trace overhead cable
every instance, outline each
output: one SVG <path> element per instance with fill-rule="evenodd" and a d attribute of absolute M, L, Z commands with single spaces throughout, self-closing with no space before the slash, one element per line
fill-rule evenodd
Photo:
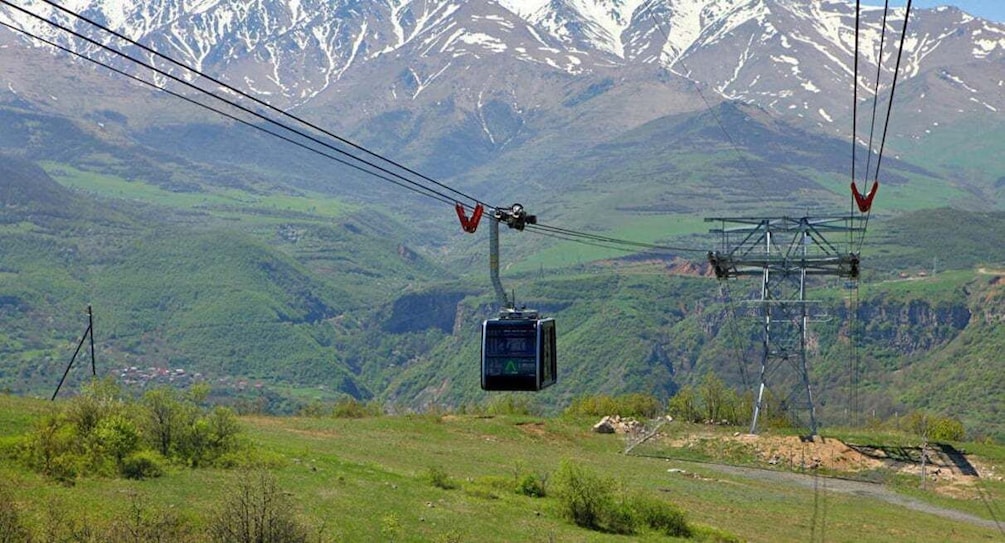
<path fill-rule="evenodd" d="M 726 128 L 724 123 L 707 98 L 696 80 L 690 77 L 690 70 L 682 58 L 684 51 L 681 51 L 677 59 L 684 68 L 687 73 L 684 77 L 691 82 L 706 108 L 711 115 L 731 146 L 733 150 L 754 181 L 758 186 L 762 194 L 766 194 L 765 188 L 742 152 L 739 145 Z M 661 21 L 656 16 L 656 12 L 651 8 L 652 3 L 648 3 L 646 7 L 654 24 L 664 39 L 664 44 L 669 43 L 669 35 L 665 30 Z M 664 49 L 661 45 L 660 52 Z"/>
<path fill-rule="evenodd" d="M 16 26 L 0 22 L 4 26 L 72 55 L 108 69 L 113 72 L 259 131 L 416 193 L 453 206 L 457 201 L 444 193 L 337 147 L 320 139 L 189 82 L 154 65 L 135 58 L 112 46 L 104 44 L 73 29 L 16 5 L 7 0 L 0 0 L 1 3 L 115 55 L 263 121 L 358 162 L 354 163 L 325 152 L 293 138 L 273 131 L 235 115 L 114 67 L 107 63 L 79 52 Z M 651 252 L 678 252 L 705 253 L 704 249 L 658 245 L 592 234 L 540 224 L 534 226 L 539 234 L 559 239 L 615 250 L 630 252 L 642 249 Z M 53 6 L 113 35 L 196 74 L 310 127 L 408 172 L 412 171 L 395 162 L 357 146 L 351 142 L 235 89 L 220 81 L 157 52 L 85 17 L 80 16 L 47 0 L 42 0 Z M 417 176 L 467 199 L 493 209 L 497 208 L 417 173 Z"/>
<path fill-rule="evenodd" d="M 46 44 L 64 52 L 100 66 L 125 77 L 217 114 L 241 124 L 330 159 L 349 167 L 384 180 L 403 188 L 448 204 L 453 204 L 452 200 L 428 192 L 424 192 L 414 186 L 409 185 L 354 164 L 283 135 L 269 130 L 260 125 L 253 123 L 207 104 L 197 101 L 192 98 L 160 86 L 107 64 L 25 30 L 1 21 L 0 25 Z"/>
<path fill-rule="evenodd" d="M 652 251 L 667 252 L 677 252 L 706 253 L 707 250 L 688 247 L 679 247 L 640 242 L 600 235 L 592 234 L 561 228 L 539 223 L 535 225 L 528 225 L 528 228 L 534 228 L 548 232 L 558 234 L 590 240 L 603 243 L 608 243 L 628 247 L 648 249 Z"/>
<path fill-rule="evenodd" d="M 908 29 L 909 17 L 911 10 L 912 0 L 907 0 L 901 37 L 890 90 L 881 140 L 880 147 L 877 155 L 875 172 L 873 178 L 874 182 L 878 183 L 879 174 L 885 146 L 891 115 L 893 108 L 896 88 L 899 75 L 903 52 L 905 45 Z M 871 209 L 866 213 L 865 222 L 859 242 L 859 251 L 864 243 L 865 234 L 871 214 Z M 880 51 L 877 62 L 882 62 L 882 51 Z M 870 172 L 866 172 L 867 177 Z"/>
<path fill-rule="evenodd" d="M 52 26 L 122 58 L 139 65 L 156 73 L 253 116 L 265 122 L 283 129 L 349 158 L 355 160 L 376 170 L 429 193 L 438 196 L 441 201 L 453 205 L 455 199 L 437 190 L 422 184 L 399 173 L 357 156 L 296 128 L 284 124 L 263 114 L 200 87 L 177 76 L 144 61 L 135 58 L 120 50 L 97 41 L 57 22 L 48 19 L 19 6 L 15 5 L 8 0 L 0 0 L 0 3 L 11 7 L 18 11 Z M 152 85 L 160 90 L 164 87 Z M 357 167 L 363 171 L 369 171 L 364 168 Z M 192 72 L 202 76 L 201 72 Z M 382 179 L 387 179 L 382 176 L 376 176 Z"/>
<path fill-rule="evenodd" d="M 50 0 L 41 0 L 45 3 L 75 18 L 79 19 L 120 39 L 203 78 L 257 104 L 321 133 L 368 155 L 400 169 L 425 181 L 460 196 L 477 204 L 482 204 L 486 207 L 493 207 L 488 204 L 418 172 L 382 155 L 368 149 L 300 117 L 286 111 L 230 85 L 201 71 L 130 38 L 92 19 L 77 13 Z M 353 156 L 358 160 L 363 160 Z"/>
<path fill-rule="evenodd" d="M 878 103 L 883 53 L 885 42 L 887 19 L 889 8 L 889 0 L 885 1 L 881 32 L 881 36 L 877 58 L 877 65 L 872 112 L 872 116 L 868 146 L 869 151 L 866 168 L 866 175 L 867 179 L 871 168 L 872 152 Z M 898 74 L 894 71 L 894 80 Z"/>
<path fill-rule="evenodd" d="M 855 13 L 855 30 L 854 51 L 853 74 L 853 96 L 852 119 L 851 150 L 851 181 L 853 185 L 856 181 L 856 173 L 857 129 L 858 84 L 859 64 L 859 45 L 861 4 L 860 0 L 856 0 Z M 854 196 L 850 194 L 850 207 L 849 216 L 853 216 L 855 203 Z M 853 237 L 853 233 L 849 231 L 849 246 L 852 245 Z M 870 142 L 870 153 L 871 151 L 871 140 Z"/>
<path fill-rule="evenodd" d="M 908 28 L 908 24 L 911 8 L 912 0 L 907 0 L 905 11 L 904 23 L 897 58 L 896 64 L 894 69 L 893 78 L 883 130 L 874 179 L 878 181 L 878 178 L 886 140 L 896 88 Z"/>

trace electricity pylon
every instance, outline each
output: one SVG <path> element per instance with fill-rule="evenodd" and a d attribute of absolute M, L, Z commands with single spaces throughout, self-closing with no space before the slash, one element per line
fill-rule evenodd
<path fill-rule="evenodd" d="M 718 279 L 746 276 L 761 276 L 760 298 L 754 302 L 762 322 L 762 351 L 759 383 L 750 432 L 756 433 L 769 372 L 786 362 L 793 364 L 805 390 L 805 406 L 809 415 L 811 435 L 816 435 L 818 427 L 807 362 L 807 325 L 811 318 L 809 307 L 812 302 L 807 299 L 807 278 L 811 276 L 835 276 L 857 281 L 859 274 L 859 254 L 852 252 L 842 252 L 827 237 L 842 234 L 850 236 L 865 229 L 855 223 L 861 220 L 853 216 L 832 216 L 828 217 L 776 218 L 706 218 L 705 222 L 717 222 L 722 225 L 709 231 L 721 235 L 721 250 L 708 252 L 708 259 Z"/>

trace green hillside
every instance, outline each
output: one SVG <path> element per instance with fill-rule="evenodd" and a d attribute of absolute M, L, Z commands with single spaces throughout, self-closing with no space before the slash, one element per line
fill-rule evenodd
<path fill-rule="evenodd" d="M 0 387 L 35 394 L 54 385 L 87 321 L 82 312 L 93 305 L 103 373 L 134 367 L 143 373 L 137 384 L 152 377 L 151 368 L 202 374 L 208 379 L 253 379 L 326 388 L 360 397 L 371 396 L 367 385 L 358 381 L 343 354 L 334 347 L 361 324 L 357 315 L 409 282 L 442 275 L 438 267 L 387 234 L 395 221 L 370 211 L 366 218 L 330 199 L 307 207 L 308 200 L 287 196 L 285 208 L 279 195 L 225 205 L 222 195 L 162 197 L 163 189 L 56 166 L 52 167 L 71 190 L 59 185 L 38 168 L 17 159 L 5 158 L 2 180 L 7 211 L 0 238 L 4 251 L 0 296 L 4 326 L 2 349 L 8 361 L 0 371 Z"/>
<path fill-rule="evenodd" d="M 218 394 L 268 410 L 291 412 L 317 398 L 333 398 L 343 393 L 405 409 L 466 405 L 484 400 L 477 377 L 479 323 L 495 311 L 485 267 L 485 228 L 474 236 L 459 233 L 450 210 L 391 194 L 394 187 L 326 166 L 260 140 L 223 137 L 228 127 L 202 125 L 148 130 L 127 142 L 36 112 L 3 110 L 13 129 L 0 142 L 23 158 L 40 160 L 45 172 L 24 159 L 0 158 L 6 190 L 0 271 L 1 348 L 9 363 L 0 368 L 0 386 L 22 393 L 48 394 L 85 327 L 83 311 L 94 307 L 101 370 L 139 386 L 151 380 L 185 384 L 196 378 L 219 383 Z M 710 112 L 658 119 L 591 150 L 552 159 L 534 176 L 552 178 L 555 186 L 543 192 L 533 179 L 509 175 L 526 165 L 516 162 L 464 181 L 497 194 L 532 194 L 527 207 L 544 223 L 687 249 L 672 257 L 637 254 L 506 231 L 503 241 L 504 280 L 520 301 L 559 319 L 560 385 L 534 397 L 544 409 L 556 412 L 582 393 L 649 392 L 663 398 L 713 372 L 735 388 L 748 388 L 757 367 L 759 333 L 756 323 L 736 315 L 735 303 L 750 297 L 756 285 L 735 282 L 727 302 L 715 281 L 704 276 L 704 252 L 714 245 L 703 217 L 777 209 L 802 213 L 846 205 L 842 141 L 786 127 L 755 108 L 725 104 Z M 946 392 L 988 382 L 994 333 L 967 342 L 980 308 L 973 270 L 1005 261 L 1005 245 L 994 241 L 1005 225 L 1001 214 L 934 208 L 959 199 L 960 185 L 940 183 L 940 169 L 890 159 L 863 251 L 859 338 L 850 343 L 846 291 L 839 282 L 813 284 L 835 319 L 815 325 L 812 376 L 826 424 L 842 424 L 850 403 L 881 416 L 924 407 L 964 420 L 973 435 L 1003 435 L 992 406 L 1000 403 L 1001 389 L 948 402 Z M 962 360 L 945 383 L 921 370 L 952 364 Z M 864 355 L 860 375 L 850 375 L 852 346 Z M 934 270 L 937 278 L 899 282 Z M 71 373 L 71 391 L 87 372 Z"/>
<path fill-rule="evenodd" d="M 991 405 L 1000 404 L 1005 392 L 992 372 L 1000 363 L 986 351 L 999 340 L 988 320 L 1002 303 L 997 288 L 978 272 L 948 272 L 936 276 L 871 283 L 862 286 L 853 344 L 849 339 L 848 291 L 839 286 L 821 287 L 810 296 L 821 304 L 815 309 L 832 317 L 810 325 L 810 374 L 825 425 L 843 425 L 849 422 L 849 410 L 885 417 L 915 409 L 926 409 L 963 420 L 973 435 L 1005 438 L 1005 430 Z M 533 396 L 535 402 L 552 409 L 566 405 L 578 394 L 646 392 L 665 399 L 683 385 L 699 383 L 707 373 L 715 373 L 737 390 L 753 384 L 760 358 L 760 324 L 742 309 L 742 300 L 755 295 L 756 282 L 731 284 L 732 301 L 723 298 L 714 279 L 674 275 L 666 266 L 654 266 L 645 273 L 534 276 L 512 283 L 518 292 L 526 291 L 526 303 L 558 319 L 559 384 Z M 470 297 L 459 303 L 455 318 L 436 325 L 460 330 L 453 336 L 433 328 L 433 319 L 418 319 L 411 329 L 384 329 L 378 334 L 386 352 L 425 350 L 393 367 L 395 376 L 383 398 L 392 403 L 415 398 L 419 405 L 457 406 L 481 401 L 490 396 L 478 389 L 479 327 L 482 319 L 492 316 L 488 297 Z M 771 379 L 777 393 L 786 394 L 794 375 L 782 371 Z M 851 345 L 856 348 L 858 370 L 853 378 Z M 424 303 L 445 297 L 443 291 L 431 293 Z M 953 371 L 931 371 L 952 361 Z M 951 390 L 972 391 L 976 394 L 950 394 Z M 935 384 L 952 382 L 946 389 Z"/>
<path fill-rule="evenodd" d="M 327 198 L 237 192 L 177 194 L 147 185 L 50 164 L 59 186 L 37 168 L 9 159 L 9 222 L 3 226 L 4 265 L 0 278 L 5 364 L 0 371 L 0 385 L 15 392 L 49 394 L 86 325 L 83 310 L 94 306 L 101 372 L 136 384 L 166 381 L 183 385 L 197 378 L 225 384 L 216 393 L 254 402 L 266 410 L 294 411 L 312 400 L 344 393 L 404 408 L 453 407 L 481 402 L 488 396 L 478 389 L 479 322 L 495 312 L 480 258 L 461 266 L 467 278 L 458 283 L 431 260 L 428 246 L 407 247 L 396 233 L 407 230 L 378 212 L 357 210 Z M 813 292 L 837 318 L 811 326 L 817 346 L 811 354 L 811 366 L 825 424 L 844 424 L 849 407 L 883 416 L 923 408 L 963 420 L 973 435 L 1004 435 L 997 409 L 1003 389 L 994 385 L 996 335 L 980 332 L 989 299 L 996 299 L 987 276 L 975 275 L 975 267 L 1005 260 L 1004 244 L 983 243 L 1005 228 L 999 214 L 933 210 L 875 221 L 864 255 L 865 271 L 855 345 L 862 357 L 857 378 L 851 375 L 846 292 L 839 283 L 819 283 Z M 736 303 L 754 294 L 756 284 L 736 283 L 730 286 L 732 301 L 724 299 L 716 281 L 699 275 L 703 263 L 630 257 L 604 260 L 605 250 L 584 254 L 578 245 L 506 233 L 504 255 L 517 265 L 506 267 L 505 280 L 521 302 L 558 318 L 560 384 L 534 397 L 545 410 L 558 410 L 583 393 L 649 392 L 663 398 L 713 372 L 735 388 L 750 387 L 759 357 L 757 323 L 737 314 Z M 964 268 L 970 271 L 918 278 L 936 253 L 938 269 Z M 688 237 L 698 223 L 685 220 L 669 231 Z M 87 371 L 80 363 L 68 386 L 72 390 Z"/>
<path fill-rule="evenodd" d="M 838 479 L 787 472 L 781 467 L 751 472 L 705 463 L 621 454 L 625 443 L 622 436 L 591 433 L 594 419 L 492 414 L 491 407 L 480 415 L 417 415 L 352 418 L 312 417 L 245 417 L 240 420 L 240 436 L 249 457 L 267 463 L 267 478 L 277 491 L 263 509 L 307 527 L 310 541 L 799 541 L 836 535 L 855 541 L 930 541 L 995 539 L 999 534 L 992 518 L 1000 518 L 1001 483 L 988 480 L 958 496 L 937 489 L 960 488 L 954 483 L 934 483 L 926 490 L 917 490 L 914 476 L 887 487 L 869 483 L 860 489 Z M 186 467 L 168 464 L 162 476 L 140 480 L 81 475 L 64 485 L 31 471 L 18 460 L 21 440 L 52 407 L 48 403 L 0 395 L 0 530 L 16 525 L 37 538 L 60 537 L 75 541 L 126 541 L 127 534 L 201 542 L 220 520 L 219 513 L 243 488 L 254 496 L 261 492 L 260 473 L 246 468 Z M 612 498 L 631 496 L 658 507 L 674 507 L 681 512 L 692 537 L 673 538 L 647 528 L 623 536 L 578 526 L 562 514 L 570 468 L 601 486 L 583 486 L 581 497 L 597 497 L 605 487 Z M 727 444 L 732 428 L 717 429 L 674 422 L 662 427 L 669 441 L 707 434 L 709 441 Z M 1000 448 L 968 444 L 979 451 L 966 457 L 986 470 L 1001 465 L 1005 458 Z M 538 481 L 536 491 L 520 481 Z"/>

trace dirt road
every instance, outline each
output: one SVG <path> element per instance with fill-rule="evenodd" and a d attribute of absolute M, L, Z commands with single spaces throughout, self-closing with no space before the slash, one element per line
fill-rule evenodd
<path fill-rule="evenodd" d="M 956 510 L 940 507 L 898 494 L 879 484 L 835 478 L 821 478 L 817 480 L 811 475 L 752 468 L 703 463 L 702 466 L 722 473 L 748 478 L 811 488 L 822 480 L 827 491 L 854 495 L 881 500 L 911 509 L 975 525 L 999 530 L 1005 536 L 1005 519 L 989 520 Z"/>

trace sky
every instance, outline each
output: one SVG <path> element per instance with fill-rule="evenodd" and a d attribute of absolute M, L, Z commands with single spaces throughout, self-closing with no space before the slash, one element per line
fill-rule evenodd
<path fill-rule="evenodd" d="M 912 0 L 912 8 L 930 8 L 945 5 L 955 6 L 972 15 L 998 22 L 1005 22 L 1005 0 Z M 885 3 L 881 0 L 864 0 L 863 4 L 881 6 Z M 906 5 L 906 0 L 890 0 L 890 5 L 898 7 Z"/>

